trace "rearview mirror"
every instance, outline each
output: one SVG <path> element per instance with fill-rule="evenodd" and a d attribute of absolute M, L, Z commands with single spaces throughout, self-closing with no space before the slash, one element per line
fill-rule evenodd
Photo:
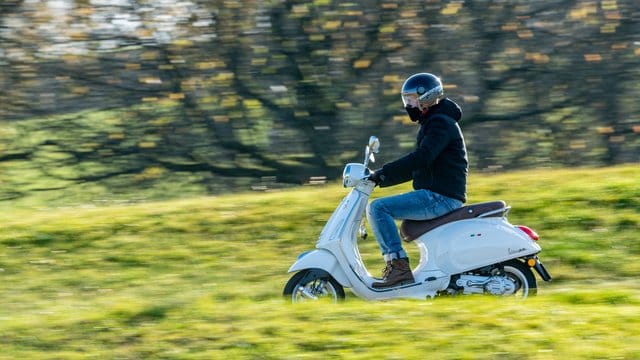
<path fill-rule="evenodd" d="M 379 139 L 375 136 L 371 136 L 369 139 L 369 146 L 371 153 L 378 153 L 379 151 L 380 143 Z"/>
<path fill-rule="evenodd" d="M 378 138 L 375 136 L 371 136 L 369 139 L 369 144 L 366 146 L 365 151 L 365 155 L 364 164 L 366 168 L 370 162 L 375 162 L 375 158 L 373 154 L 379 152 L 380 143 Z"/>

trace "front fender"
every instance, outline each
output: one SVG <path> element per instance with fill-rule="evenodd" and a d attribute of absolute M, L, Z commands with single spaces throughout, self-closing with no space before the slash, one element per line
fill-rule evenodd
<path fill-rule="evenodd" d="M 342 269 L 334 255 L 328 251 L 323 249 L 318 249 L 300 254 L 294 264 L 289 268 L 288 272 L 294 272 L 307 269 L 322 269 L 328 273 L 344 287 L 351 287 L 351 283 Z"/>

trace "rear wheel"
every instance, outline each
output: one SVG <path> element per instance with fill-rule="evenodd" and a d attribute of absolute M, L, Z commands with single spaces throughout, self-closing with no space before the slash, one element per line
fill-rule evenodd
<path fill-rule="evenodd" d="M 325 271 L 320 269 L 303 270 L 293 275 L 284 287 L 283 295 L 294 303 L 309 301 L 316 301 L 337 302 L 345 298 L 344 289 L 332 276 Z"/>
<path fill-rule="evenodd" d="M 529 296 L 535 296 L 537 293 L 537 286 L 536 279 L 530 267 L 518 260 L 511 260 L 503 263 L 504 275 L 512 281 L 516 286 L 513 292 L 504 295 L 525 298 Z"/>

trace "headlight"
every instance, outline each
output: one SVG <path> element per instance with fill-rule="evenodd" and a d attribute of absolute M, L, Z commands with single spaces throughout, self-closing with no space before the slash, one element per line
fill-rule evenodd
<path fill-rule="evenodd" d="M 343 187 L 352 187 L 356 186 L 358 182 L 365 178 L 369 175 L 369 170 L 362 164 L 355 163 L 351 163 L 346 165 L 343 173 Z"/>

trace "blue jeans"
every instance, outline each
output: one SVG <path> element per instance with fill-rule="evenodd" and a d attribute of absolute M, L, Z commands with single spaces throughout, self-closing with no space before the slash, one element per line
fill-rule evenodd
<path fill-rule="evenodd" d="M 366 215 L 373 232 L 380 246 L 383 255 L 386 261 L 394 259 L 408 257 L 402 246 L 401 240 L 394 219 L 403 220 L 407 219 L 414 220 L 422 220 L 431 219 L 445 214 L 461 207 L 463 203 L 459 200 L 450 198 L 428 190 L 421 189 L 402 194 L 375 199 L 368 204 Z"/>

